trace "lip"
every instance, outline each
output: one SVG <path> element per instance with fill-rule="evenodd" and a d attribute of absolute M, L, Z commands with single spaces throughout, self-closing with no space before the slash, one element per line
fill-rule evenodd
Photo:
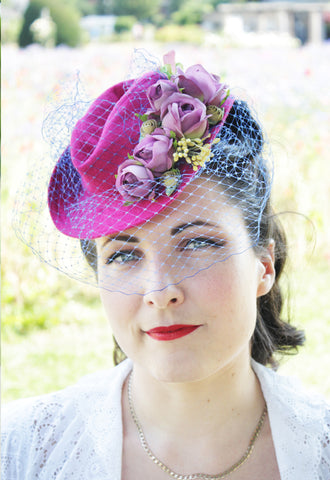
<path fill-rule="evenodd" d="M 144 332 L 152 338 L 159 341 L 168 341 L 177 339 L 187 335 L 198 329 L 202 325 L 184 325 L 179 324 L 163 327 L 157 327 L 152 329 Z"/>

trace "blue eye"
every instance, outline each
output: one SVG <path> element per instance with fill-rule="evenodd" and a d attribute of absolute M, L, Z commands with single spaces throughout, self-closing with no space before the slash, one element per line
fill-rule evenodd
<path fill-rule="evenodd" d="M 137 253 L 131 250 L 127 250 L 129 251 L 118 251 L 116 252 L 106 259 L 106 264 L 111 264 L 115 263 L 121 265 L 132 263 L 139 261 L 142 257 Z"/>
<path fill-rule="evenodd" d="M 224 241 L 216 240 L 209 238 L 194 238 L 186 241 L 184 247 L 183 245 L 183 250 L 193 250 L 206 249 L 212 247 L 223 247 L 224 245 Z"/>

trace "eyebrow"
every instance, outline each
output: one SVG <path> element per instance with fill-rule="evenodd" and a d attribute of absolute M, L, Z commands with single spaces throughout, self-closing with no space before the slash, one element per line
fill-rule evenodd
<path fill-rule="evenodd" d="M 186 229 L 193 226 L 207 226 L 216 227 L 216 225 L 203 220 L 195 220 L 197 221 L 189 222 L 185 223 L 171 229 L 171 236 L 175 236 L 176 234 L 180 233 Z M 118 241 L 134 243 L 139 243 L 140 240 L 138 238 L 131 235 L 122 235 L 124 234 L 113 237 L 107 237 L 103 244 L 102 243 L 102 248 L 104 248 L 109 242 L 114 241 Z"/>
<path fill-rule="evenodd" d="M 139 239 L 138 238 L 131 235 L 119 235 L 115 237 L 107 237 L 103 244 L 102 243 L 102 248 L 106 246 L 110 241 L 114 241 L 114 240 L 118 241 L 134 243 L 139 243 Z"/>
<path fill-rule="evenodd" d="M 190 227 L 195 226 L 207 226 L 216 227 L 216 225 L 202 220 L 196 220 L 196 221 L 185 223 L 171 229 L 171 235 L 173 236 L 177 234 Z"/>

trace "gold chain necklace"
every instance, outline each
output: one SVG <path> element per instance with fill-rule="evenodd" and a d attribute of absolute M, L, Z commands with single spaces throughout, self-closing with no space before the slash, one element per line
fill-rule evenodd
<path fill-rule="evenodd" d="M 166 473 L 174 479 L 183 480 L 195 480 L 199 479 L 208 480 L 217 480 L 222 479 L 231 474 L 243 465 L 251 455 L 256 441 L 259 435 L 267 413 L 267 406 L 265 406 L 256 428 L 251 438 L 248 446 L 243 456 L 233 465 L 222 473 L 213 475 L 209 474 L 199 473 L 185 475 L 176 473 L 173 471 L 154 455 L 149 446 L 144 435 L 143 431 L 136 414 L 133 404 L 131 388 L 132 378 L 132 374 L 131 372 L 128 382 L 128 397 L 130 412 L 133 420 L 137 428 L 141 444 L 144 450 L 150 459 Z"/>

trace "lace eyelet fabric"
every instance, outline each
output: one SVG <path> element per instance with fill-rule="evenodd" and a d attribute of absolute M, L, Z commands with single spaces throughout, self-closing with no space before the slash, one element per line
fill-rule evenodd
<path fill-rule="evenodd" d="M 123 437 L 121 399 L 123 384 L 132 368 L 132 361 L 126 360 L 110 371 L 102 371 L 85 377 L 75 385 L 54 393 L 13 402 L 4 407 L 2 418 L 3 427 L 2 440 L 2 480 L 85 480 L 121 480 L 121 464 Z M 330 480 L 330 408 L 321 398 L 308 396 L 296 382 L 253 361 L 252 365 L 259 379 L 267 405 L 272 433 L 281 480 Z"/>

